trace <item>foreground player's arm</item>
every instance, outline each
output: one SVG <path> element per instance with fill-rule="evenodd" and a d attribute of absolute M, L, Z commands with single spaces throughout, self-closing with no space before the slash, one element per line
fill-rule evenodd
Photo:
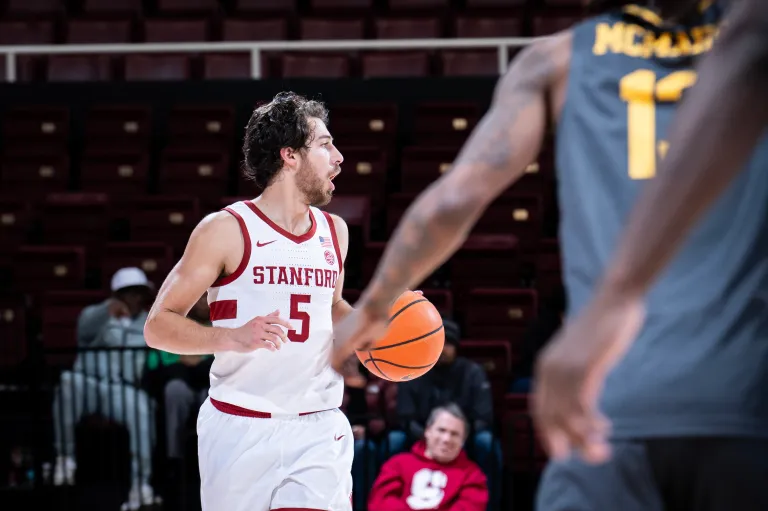
<path fill-rule="evenodd" d="M 335 324 L 344 319 L 347 315 L 353 311 L 353 307 L 343 298 L 344 279 L 345 275 L 344 264 L 348 253 L 349 235 L 348 227 L 345 221 L 337 215 L 331 214 L 330 216 L 333 222 L 333 227 L 335 230 L 341 256 L 342 260 L 342 270 L 338 277 L 334 292 L 332 310 L 332 321 Z"/>
<path fill-rule="evenodd" d="M 521 52 L 509 71 L 497 85 L 491 107 L 479 124 L 457 158 L 452 169 L 429 187 L 407 211 L 390 241 L 371 283 L 361 298 L 361 305 L 375 317 L 385 317 L 391 303 L 406 289 L 417 285 L 458 249 L 486 207 L 512 183 L 523 175 L 525 169 L 539 154 L 546 130 L 548 90 L 567 64 L 570 35 L 560 35 L 533 44 Z"/>
<path fill-rule="evenodd" d="M 756 144 L 768 125 L 768 0 L 744 0 L 734 6 L 735 11 L 711 52 L 701 62 L 698 81 L 680 107 L 669 136 L 669 152 L 659 168 L 658 177 L 651 182 L 635 207 L 616 257 L 607 274 L 607 287 L 637 299 L 644 294 L 675 253 L 696 221 L 726 188 L 744 166 Z"/>
<path fill-rule="evenodd" d="M 226 270 L 227 258 L 243 252 L 244 243 L 237 220 L 229 213 L 219 212 L 206 217 L 194 230 L 182 257 L 165 280 L 151 309 L 144 329 L 145 339 L 150 347 L 171 353 L 186 355 L 210 354 L 220 351 L 249 351 L 262 347 L 262 329 L 274 332 L 263 337 L 274 339 L 269 335 L 278 336 L 284 341 L 284 334 L 277 326 L 256 324 L 266 322 L 265 318 L 256 318 L 240 329 L 221 328 L 204 326 L 186 317 L 191 308 L 207 290 Z M 270 317 L 270 321 L 290 329 L 290 323 L 277 317 Z M 255 338 L 247 331 L 250 327 L 259 328 Z M 230 263 L 233 268 L 238 264 Z"/>

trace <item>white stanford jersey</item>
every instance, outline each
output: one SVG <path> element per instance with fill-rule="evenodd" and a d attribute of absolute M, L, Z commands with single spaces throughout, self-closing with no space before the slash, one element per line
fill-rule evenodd
<path fill-rule="evenodd" d="M 294 326 L 287 334 L 290 341 L 274 352 L 262 348 L 251 353 L 217 352 L 210 373 L 210 398 L 253 411 L 277 415 L 306 413 L 340 407 L 343 397 L 343 378 L 330 367 L 330 354 L 333 340 L 332 303 L 335 286 L 343 265 L 333 224 L 328 214 L 316 208 L 310 207 L 312 226 L 306 234 L 297 237 L 272 222 L 252 201 L 243 201 L 224 208 L 239 221 L 244 240 L 244 254 L 240 264 L 234 273 L 217 281 L 207 292 L 213 326 L 231 328 L 242 326 L 256 316 L 264 316 L 276 310 Z"/>

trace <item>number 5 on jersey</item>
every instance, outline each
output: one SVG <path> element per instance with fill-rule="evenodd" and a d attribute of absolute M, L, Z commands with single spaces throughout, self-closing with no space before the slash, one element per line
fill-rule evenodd
<path fill-rule="evenodd" d="M 628 103 L 627 123 L 628 139 L 628 172 L 631 179 L 639 180 L 654 178 L 656 171 L 657 138 L 656 131 L 656 103 L 661 102 L 674 103 L 680 100 L 684 91 L 695 84 L 697 77 L 696 72 L 688 70 L 675 72 L 658 81 L 655 72 L 645 69 L 640 69 L 629 74 L 622 78 L 619 85 L 619 92 L 621 99 Z"/>
<path fill-rule="evenodd" d="M 289 330 L 286 335 L 291 342 L 303 343 L 308 339 L 310 328 L 310 318 L 309 313 L 299 308 L 300 304 L 309 304 L 311 301 L 311 295 L 301 294 L 292 294 L 290 297 L 290 314 L 289 318 L 292 320 L 297 320 L 301 321 L 300 330 Z"/>

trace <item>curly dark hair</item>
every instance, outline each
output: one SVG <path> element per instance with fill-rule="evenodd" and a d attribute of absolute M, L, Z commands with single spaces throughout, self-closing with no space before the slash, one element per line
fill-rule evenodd
<path fill-rule="evenodd" d="M 284 165 L 280 154 L 281 149 L 286 148 L 300 150 L 309 148 L 314 135 L 312 126 L 309 119 L 315 117 L 328 124 L 328 111 L 324 104 L 318 101 L 311 100 L 292 92 L 281 92 L 274 97 L 272 101 L 255 109 L 246 127 L 243 147 L 244 159 L 243 173 L 248 179 L 253 181 L 259 189 L 266 189 Z"/>

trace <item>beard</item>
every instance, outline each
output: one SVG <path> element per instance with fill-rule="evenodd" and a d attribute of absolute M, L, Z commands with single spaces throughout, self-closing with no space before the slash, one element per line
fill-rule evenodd
<path fill-rule="evenodd" d="M 308 162 L 304 162 L 296 175 L 296 185 L 299 190 L 305 197 L 306 202 L 311 206 L 318 207 L 325 206 L 331 201 L 333 194 L 331 190 L 326 190 L 326 186 L 325 179 L 320 177 L 312 165 Z"/>

